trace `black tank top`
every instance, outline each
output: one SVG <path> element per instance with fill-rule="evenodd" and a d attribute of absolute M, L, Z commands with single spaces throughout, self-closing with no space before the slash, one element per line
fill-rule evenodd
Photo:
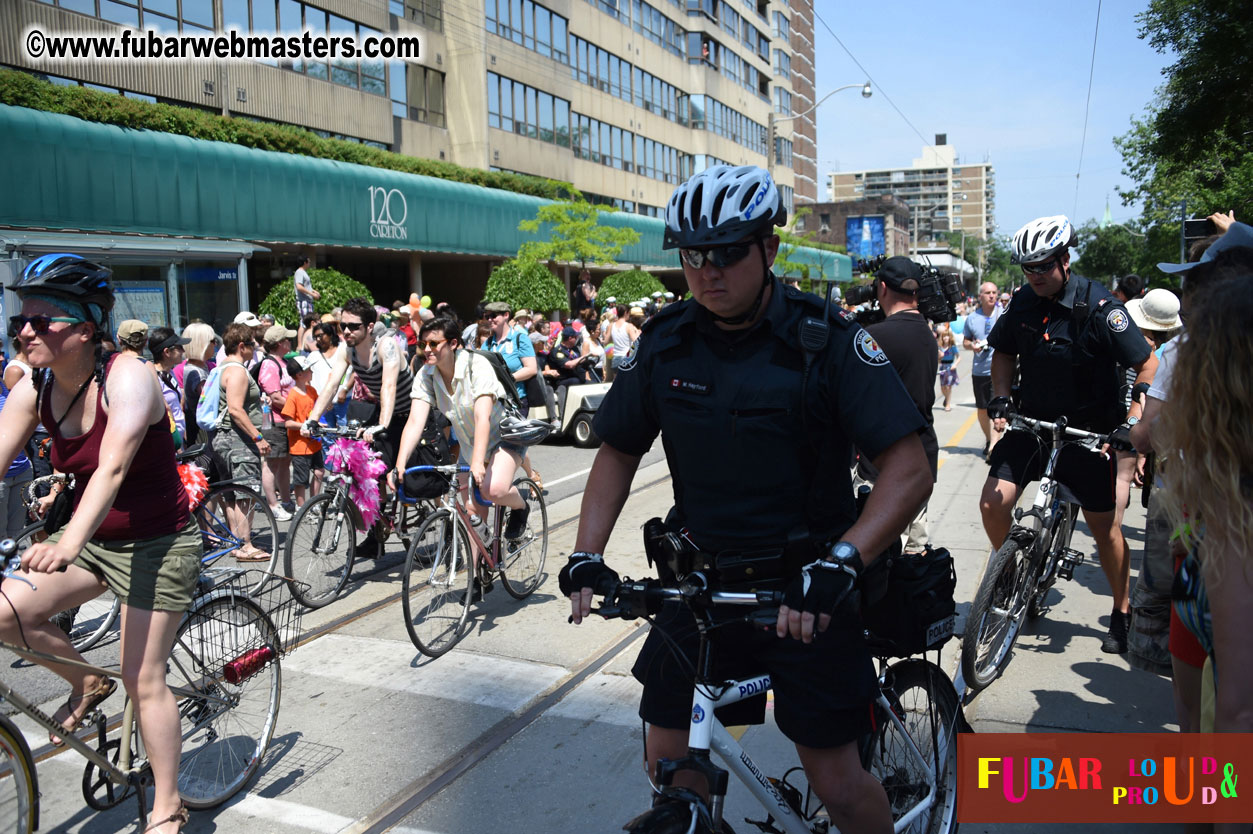
<path fill-rule="evenodd" d="M 359 362 L 356 349 L 351 346 L 347 347 L 351 366 L 354 372 L 376 400 L 381 400 L 382 364 L 377 355 L 378 338 L 372 354 L 370 367 L 366 368 Z M 410 406 L 412 376 L 406 364 L 402 360 L 398 374 L 396 388 L 396 396 L 393 415 L 396 416 L 409 414 Z M 385 333 L 379 339 L 394 338 L 390 333 Z"/>

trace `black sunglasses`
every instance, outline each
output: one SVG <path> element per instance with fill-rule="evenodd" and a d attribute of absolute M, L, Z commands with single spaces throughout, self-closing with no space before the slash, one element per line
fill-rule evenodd
<path fill-rule="evenodd" d="M 679 250 L 681 259 L 687 266 L 693 269 L 701 269 L 707 261 L 719 268 L 729 267 L 743 260 L 752 249 L 753 241 L 730 244 L 706 249 L 697 249 L 683 248 Z"/>
<path fill-rule="evenodd" d="M 1054 267 L 1056 259 L 1050 259 L 1039 264 L 1022 264 L 1021 266 L 1023 273 L 1031 275 L 1043 275 L 1049 273 Z"/>
<path fill-rule="evenodd" d="M 340 325 L 343 330 L 350 331 L 357 331 L 365 326 L 364 322 L 353 323 L 343 322 Z"/>
<path fill-rule="evenodd" d="M 33 316 L 14 315 L 9 318 L 10 332 L 18 335 L 28 323 L 35 334 L 45 334 L 49 331 L 51 323 L 58 322 L 75 324 L 80 323 L 86 323 L 83 319 L 71 317 L 56 317 L 40 314 Z"/>

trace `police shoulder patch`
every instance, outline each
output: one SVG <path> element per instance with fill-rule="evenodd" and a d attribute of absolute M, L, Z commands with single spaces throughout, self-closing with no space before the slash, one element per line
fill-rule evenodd
<path fill-rule="evenodd" d="M 635 367 L 639 352 L 639 347 L 642 335 L 634 340 L 628 349 L 620 364 L 616 367 L 616 373 L 624 373 L 630 371 Z"/>
<path fill-rule="evenodd" d="M 1122 309 L 1114 308 L 1109 313 L 1107 317 L 1107 322 L 1110 328 L 1114 332 L 1122 332 L 1128 329 L 1130 321 L 1129 316 Z"/>
<path fill-rule="evenodd" d="M 879 366 L 888 364 L 889 360 L 887 355 L 872 336 L 864 329 L 860 329 L 854 337 L 854 349 L 859 359 L 871 366 Z"/>

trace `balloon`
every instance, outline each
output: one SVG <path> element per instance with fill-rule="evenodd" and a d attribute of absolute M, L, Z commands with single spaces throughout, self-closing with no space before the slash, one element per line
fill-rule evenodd
<path fill-rule="evenodd" d="M 419 297 L 417 293 L 412 293 L 408 302 L 411 307 L 417 308 L 423 305 L 421 305 Z"/>
<path fill-rule="evenodd" d="M 431 299 L 429 295 L 423 295 L 420 300 L 422 308 L 427 308 L 431 306 Z"/>

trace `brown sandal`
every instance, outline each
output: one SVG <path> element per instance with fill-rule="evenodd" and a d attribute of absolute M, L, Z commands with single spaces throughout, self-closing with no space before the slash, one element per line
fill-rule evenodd
<path fill-rule="evenodd" d="M 62 721 L 62 737 L 58 737 L 50 733 L 49 740 L 54 747 L 61 747 L 65 745 L 64 735 L 72 735 L 96 706 L 108 698 L 117 689 L 117 681 L 111 678 L 106 678 L 89 691 L 85 691 L 79 696 L 70 695 L 63 708 L 70 714 L 66 717 L 72 722 L 67 725 Z M 86 706 L 80 716 L 74 717 L 74 704 L 75 700 Z"/>
<path fill-rule="evenodd" d="M 178 812 L 162 820 L 153 822 L 143 829 L 143 834 L 146 834 L 156 828 L 171 822 L 177 822 L 178 824 L 176 831 L 181 832 L 189 820 L 189 811 L 184 804 Z"/>

